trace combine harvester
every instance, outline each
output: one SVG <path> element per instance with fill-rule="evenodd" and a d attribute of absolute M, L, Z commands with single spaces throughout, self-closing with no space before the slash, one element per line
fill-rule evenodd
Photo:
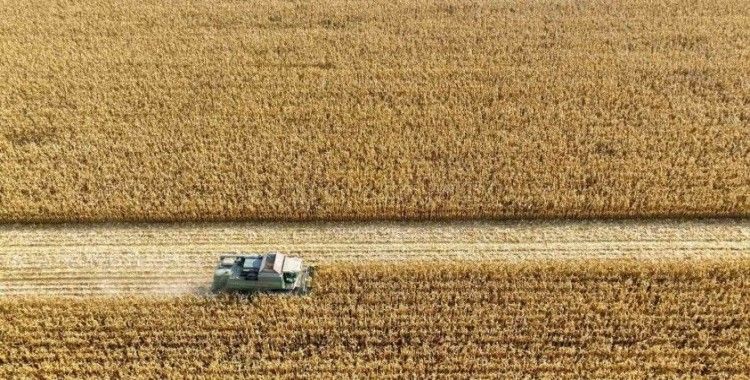
<path fill-rule="evenodd" d="M 314 274 L 314 267 L 305 267 L 301 258 L 279 253 L 268 253 L 261 255 L 229 255 L 221 256 L 219 263 L 215 270 L 213 281 L 212 291 L 216 293 L 221 292 L 279 292 L 306 295 L 311 291 L 311 280 Z"/>

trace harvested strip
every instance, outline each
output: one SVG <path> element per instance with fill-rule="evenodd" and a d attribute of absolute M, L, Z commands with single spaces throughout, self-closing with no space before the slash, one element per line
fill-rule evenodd
<path fill-rule="evenodd" d="M 594 220 L 527 221 L 378 222 L 252 223 L 123 223 L 36 225 L 0 225 L 0 247 L 55 246 L 90 246 L 169 245 L 188 242 L 192 245 L 245 244 L 265 244 L 296 243 L 311 244 L 336 242 L 357 244 L 386 242 L 417 243 L 456 241 L 522 243 L 626 241 L 740 241 L 750 239 L 750 222 L 746 219 L 706 219 L 702 220 L 645 220 L 600 221 Z"/>
<path fill-rule="evenodd" d="M 423 260 L 452 262 L 474 260 L 485 262 L 503 261 L 593 259 L 688 260 L 750 258 L 750 222 L 746 220 L 709 221 L 527 222 L 373 223 L 276 224 L 272 223 L 126 224 L 38 226 L 0 226 L 0 295 L 34 294 L 97 295 L 106 287 L 108 294 L 158 294 L 195 293 L 210 285 L 213 268 L 219 255 L 228 252 L 257 252 L 278 250 L 302 256 L 311 263 L 321 266 L 343 262 L 389 262 L 396 266 L 405 261 Z M 134 286 L 135 280 L 145 286 Z"/>

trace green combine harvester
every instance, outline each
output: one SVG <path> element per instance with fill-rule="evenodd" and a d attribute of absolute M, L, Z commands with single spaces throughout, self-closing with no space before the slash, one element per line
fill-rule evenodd
<path fill-rule="evenodd" d="M 214 273 L 212 291 L 216 293 L 221 292 L 280 292 L 307 295 L 311 289 L 311 280 L 314 274 L 314 267 L 305 266 L 301 258 L 279 253 L 266 253 L 268 254 L 244 255 L 225 255 L 221 257 Z"/>

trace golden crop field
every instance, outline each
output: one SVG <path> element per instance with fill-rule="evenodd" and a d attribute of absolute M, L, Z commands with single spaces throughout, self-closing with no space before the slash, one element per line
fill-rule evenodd
<path fill-rule="evenodd" d="M 0 227 L 0 378 L 39 377 L 128 377 L 155 378 L 278 377 L 283 378 L 402 377 L 481 378 L 485 377 L 610 378 L 655 376 L 720 377 L 748 374 L 750 363 L 750 220 L 681 220 L 677 221 L 479 221 L 457 222 L 128 224 L 10 225 Z M 250 299 L 208 295 L 213 266 L 221 253 L 277 250 L 300 256 L 317 267 L 313 293 L 306 297 L 264 295 Z"/>
<path fill-rule="evenodd" d="M 530 378 L 747 377 L 750 372 L 750 5 L 747 1 L 375 0 L 370 2 L 274 0 L 0 0 L 0 378 Z M 262 294 L 250 298 L 209 293 L 214 266 L 221 253 L 282 251 L 317 267 L 312 294 L 304 297 Z"/>
<path fill-rule="evenodd" d="M 320 285 L 311 297 L 260 296 L 252 299 L 186 296 L 174 298 L 128 297 L 75 299 L 57 298 L 0 298 L 0 376 L 5 378 L 26 377 L 81 377 L 206 378 L 229 377 L 258 378 L 424 377 L 461 378 L 529 377 L 563 378 L 726 377 L 747 375 L 750 371 L 750 260 L 734 261 L 679 262 L 611 261 L 482 262 L 385 264 L 379 263 L 334 263 L 321 268 L 317 279 Z"/>
<path fill-rule="evenodd" d="M 750 215 L 750 8 L 746 0 L 688 1 L 375 1 L 366 3 L 342 1 L 124 0 L 0 2 L 0 221 L 186 220 L 489 217 Z"/>

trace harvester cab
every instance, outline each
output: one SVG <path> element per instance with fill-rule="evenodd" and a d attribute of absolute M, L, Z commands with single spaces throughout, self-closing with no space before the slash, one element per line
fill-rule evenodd
<path fill-rule="evenodd" d="M 221 257 L 214 273 L 212 291 L 217 292 L 227 291 L 246 292 L 255 292 L 259 291 L 292 293 L 306 295 L 311 289 L 311 281 L 315 268 L 304 265 L 301 258 L 287 255 L 282 253 L 268 253 L 266 254 L 234 255 L 225 255 Z"/>

